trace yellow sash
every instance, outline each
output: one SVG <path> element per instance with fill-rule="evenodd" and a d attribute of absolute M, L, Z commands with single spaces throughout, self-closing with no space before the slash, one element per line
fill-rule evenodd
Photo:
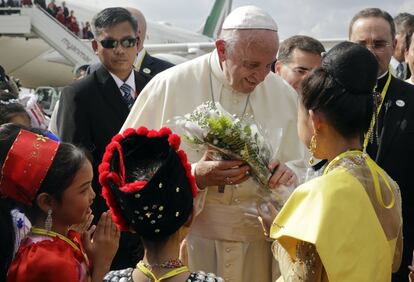
<path fill-rule="evenodd" d="M 371 120 L 370 128 L 369 129 L 365 136 L 363 145 L 364 151 L 366 150 L 369 140 L 370 135 L 375 133 L 372 131 L 374 131 L 375 123 L 378 122 L 378 117 L 383 103 L 385 99 L 386 94 L 390 84 L 391 78 L 391 73 L 389 70 L 388 75 L 388 77 L 385 85 L 381 93 L 381 99 L 379 107 L 377 108 L 377 112 L 372 114 L 375 115 L 375 119 L 374 116 Z"/>
<path fill-rule="evenodd" d="M 384 171 L 366 154 L 361 151 L 357 150 L 347 151 L 342 153 L 336 157 L 328 164 L 324 170 L 324 174 L 327 174 L 338 162 L 344 158 L 357 156 L 360 155 L 366 156 L 364 158 L 366 164 L 370 170 L 374 185 L 377 201 L 383 208 L 389 209 L 393 207 L 395 203 L 395 196 L 390 185 L 387 177 L 386 176 Z M 391 199 L 389 204 L 385 204 L 382 196 L 381 189 L 379 182 L 379 175 L 386 185 L 387 188 L 391 195 Z"/>
<path fill-rule="evenodd" d="M 34 227 L 32 227 L 30 232 L 33 234 L 40 235 L 42 235 L 50 237 L 57 237 L 62 240 L 66 242 L 68 244 L 73 248 L 78 251 L 80 251 L 79 247 L 71 240 L 65 236 L 55 232 L 40 228 Z"/>

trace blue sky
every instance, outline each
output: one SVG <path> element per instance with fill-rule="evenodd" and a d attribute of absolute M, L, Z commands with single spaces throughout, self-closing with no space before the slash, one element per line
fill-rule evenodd
<path fill-rule="evenodd" d="M 393 16 L 401 12 L 405 12 L 414 13 L 414 0 L 344 0 L 340 1 L 336 0 L 286 0 L 282 1 L 272 0 L 233 0 L 233 7 L 241 6 L 251 4 L 261 7 L 274 17 L 279 26 L 279 31 L 281 39 L 296 34 L 304 34 L 320 38 L 333 38 L 347 37 L 347 30 L 349 21 L 355 13 L 364 8 L 371 7 L 377 7 L 386 10 Z M 215 0 L 199 0 L 195 1 L 185 0 L 134 0 L 139 2 L 141 9 L 149 20 L 158 21 L 167 21 L 174 25 L 195 31 L 202 25 Z"/>

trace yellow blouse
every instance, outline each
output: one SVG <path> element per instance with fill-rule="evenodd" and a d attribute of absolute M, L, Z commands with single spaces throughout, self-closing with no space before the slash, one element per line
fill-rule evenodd
<path fill-rule="evenodd" d="M 330 165 L 325 174 L 306 183 L 297 188 L 273 222 L 270 233 L 270 237 L 277 240 L 273 247 L 273 251 L 281 266 L 282 278 L 287 281 L 390 281 L 392 270 L 398 269 L 402 249 L 401 220 L 401 199 L 398 186 L 392 179 L 365 154 L 359 152 L 342 156 Z M 304 247 L 315 250 L 308 252 L 304 252 Z M 288 266 L 285 270 L 283 265 Z"/>

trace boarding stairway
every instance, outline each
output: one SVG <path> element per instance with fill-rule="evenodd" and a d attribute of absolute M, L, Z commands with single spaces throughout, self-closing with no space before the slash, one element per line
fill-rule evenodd
<path fill-rule="evenodd" d="M 95 54 L 90 46 L 89 46 L 43 9 L 37 6 L 32 7 L 12 8 L 0 8 L 0 35 L 29 36 L 32 32 L 44 40 L 71 63 L 75 67 L 83 65 L 87 65 L 98 62 L 98 58 Z"/>

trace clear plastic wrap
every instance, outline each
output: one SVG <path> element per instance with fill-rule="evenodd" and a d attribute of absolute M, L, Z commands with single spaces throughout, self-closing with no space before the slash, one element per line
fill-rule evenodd
<path fill-rule="evenodd" d="M 275 206 L 280 208 L 292 192 L 293 188 L 282 186 L 272 190 L 269 189 L 268 182 L 273 173 L 269 168 L 269 163 L 276 158 L 283 134 L 282 128 L 277 128 L 265 129 L 255 122 L 253 116 L 247 116 L 240 118 L 227 112 L 220 104 L 209 101 L 204 103 L 197 107 L 194 111 L 183 116 L 177 116 L 168 122 L 168 126 L 172 128 L 178 133 L 182 135 L 183 139 L 192 148 L 196 150 L 202 149 L 208 150 L 210 159 L 217 160 L 242 160 L 250 166 L 250 174 L 257 183 L 258 190 L 256 195 L 263 200 L 273 202 Z"/>

